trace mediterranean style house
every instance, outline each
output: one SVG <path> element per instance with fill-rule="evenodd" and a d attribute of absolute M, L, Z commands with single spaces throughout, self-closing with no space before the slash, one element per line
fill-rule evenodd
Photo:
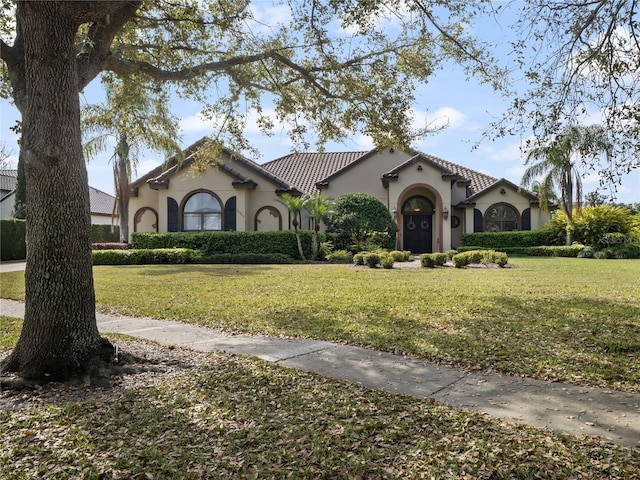
<path fill-rule="evenodd" d="M 196 154 L 209 139 L 203 138 L 186 149 L 184 159 L 179 166 L 174 161 L 163 167 L 157 167 L 131 184 L 130 215 L 130 232 L 227 231 L 266 231 L 292 228 L 288 209 L 278 198 L 285 192 L 296 195 L 317 192 L 332 198 L 351 192 L 372 194 L 387 207 L 398 224 L 397 248 L 418 253 L 444 251 L 459 246 L 461 234 L 486 231 L 492 232 L 537 229 L 550 219 L 549 214 L 541 210 L 537 196 L 504 179 L 498 179 L 436 157 L 416 151 L 402 151 L 392 148 L 362 152 L 320 153 L 294 153 L 261 165 L 224 149 L 217 165 L 209 167 L 203 172 L 196 172 L 192 165 Z M 302 228 L 311 228 L 310 220 L 302 217 Z"/>

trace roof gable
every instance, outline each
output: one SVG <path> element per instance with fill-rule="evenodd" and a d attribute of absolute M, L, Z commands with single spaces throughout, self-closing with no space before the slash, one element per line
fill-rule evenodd
<path fill-rule="evenodd" d="M 221 154 L 232 162 L 228 163 L 226 161 L 215 166 L 233 178 L 233 183 L 234 187 L 239 187 L 254 188 L 257 184 L 253 179 L 233 168 L 232 161 L 241 164 L 255 174 L 275 184 L 278 191 L 283 191 L 298 192 L 296 188 L 256 163 L 241 155 L 224 148 Z M 146 183 L 153 189 L 161 188 L 167 185 L 169 178 L 181 170 L 191 165 L 195 160 L 197 152 L 208 142 L 211 141 L 208 137 L 204 137 L 199 140 L 184 150 L 184 160 L 179 164 L 174 156 L 169 158 L 164 164 L 157 167 L 130 184 L 130 188 L 137 188 Z"/>
<path fill-rule="evenodd" d="M 468 197 L 461 203 L 464 204 L 474 204 L 477 199 L 478 198 L 498 188 L 508 188 L 528 198 L 532 204 L 537 204 L 539 201 L 538 196 L 534 193 L 528 190 L 522 188 L 506 179 L 502 178 L 486 188 Z"/>

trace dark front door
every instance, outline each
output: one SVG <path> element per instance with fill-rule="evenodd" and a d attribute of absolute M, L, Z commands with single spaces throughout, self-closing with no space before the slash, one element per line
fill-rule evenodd
<path fill-rule="evenodd" d="M 403 248 L 414 253 L 428 253 L 432 252 L 432 215 L 414 214 L 404 214 L 403 219 Z"/>

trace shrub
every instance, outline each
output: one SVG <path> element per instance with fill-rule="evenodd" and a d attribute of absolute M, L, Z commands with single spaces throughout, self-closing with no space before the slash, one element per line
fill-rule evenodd
<path fill-rule="evenodd" d="M 403 262 L 406 261 L 404 252 L 395 250 L 393 251 L 391 251 L 390 254 L 394 260 L 395 261 L 399 262 Z"/>
<path fill-rule="evenodd" d="M 299 258 L 296 236 L 294 231 L 286 230 L 284 231 L 249 232 L 232 232 L 234 231 L 191 233 L 184 232 L 162 233 L 149 233 L 137 232 L 132 235 L 132 245 L 134 249 L 149 248 L 188 248 L 201 251 L 204 256 L 219 254 L 271 254 L 278 253 L 288 255 L 293 258 Z M 303 230 L 299 232 L 306 259 L 311 257 L 312 231 Z M 319 238 L 322 243 L 326 240 L 325 234 L 319 231 Z"/>
<path fill-rule="evenodd" d="M 25 240 L 26 232 L 26 224 L 24 220 L 0 220 L 0 258 L 2 261 L 17 260 L 24 260 L 26 257 L 26 244 Z"/>
<path fill-rule="evenodd" d="M 458 253 L 456 250 L 447 250 L 445 253 L 447 257 L 447 260 L 450 261 L 451 261 L 452 257 Z"/>
<path fill-rule="evenodd" d="M 119 226 L 115 225 L 105 224 L 91 224 L 92 233 L 91 237 L 92 239 L 92 243 L 98 243 L 119 242 Z"/>
<path fill-rule="evenodd" d="M 364 254 L 364 263 L 371 268 L 374 268 L 380 263 L 381 257 L 378 253 L 369 252 L 369 253 Z"/>
<path fill-rule="evenodd" d="M 550 230 L 542 230 L 501 232 L 489 232 L 467 233 L 461 235 L 461 246 L 466 247 L 472 246 L 503 251 L 503 249 L 513 247 L 525 247 L 541 245 L 552 245 L 556 244 L 560 245 L 564 244 L 564 236 L 559 240 L 555 233 Z"/>
<path fill-rule="evenodd" d="M 93 260 L 93 265 L 119 265 L 142 264 L 172 264 L 195 263 L 201 261 L 201 256 L 199 252 L 189 249 L 178 248 L 176 249 L 150 249 L 128 250 L 97 250 L 92 252 Z"/>
<path fill-rule="evenodd" d="M 413 257 L 414 259 L 412 252 L 408 251 L 403 251 L 405 261 L 413 261 Z"/>
<path fill-rule="evenodd" d="M 92 250 L 126 250 L 130 248 L 130 245 L 126 243 L 112 242 L 99 242 L 92 244 Z"/>
<path fill-rule="evenodd" d="M 426 268 L 431 268 L 435 267 L 435 261 L 431 254 L 422 254 L 419 256 L 421 264 L 421 267 Z"/>
<path fill-rule="evenodd" d="M 380 260 L 380 263 L 384 269 L 392 269 L 394 264 L 394 257 L 389 254 L 385 254 L 387 255 L 382 256 Z"/>
<path fill-rule="evenodd" d="M 327 256 L 327 261 L 334 263 L 349 263 L 353 262 L 354 256 L 349 252 L 345 250 L 339 250 L 333 252 Z"/>
<path fill-rule="evenodd" d="M 635 259 L 640 258 L 640 244 L 628 243 L 626 244 L 618 245 L 595 251 L 594 258 L 599 259 Z"/>
<path fill-rule="evenodd" d="M 572 246 L 540 246 L 536 247 L 529 247 L 527 251 L 529 255 L 534 256 L 544 256 L 567 257 L 578 257 L 581 250 L 580 248 L 576 248 Z"/>
<path fill-rule="evenodd" d="M 364 265 L 365 263 L 365 254 L 363 253 L 358 253 L 353 256 L 353 261 L 355 265 Z"/>
<path fill-rule="evenodd" d="M 636 221 L 628 209 L 609 205 L 585 206 L 579 213 L 575 212 L 573 216 L 572 237 L 574 241 L 597 248 L 608 247 L 607 239 L 611 239 L 610 234 L 619 234 L 630 242 L 636 241 Z M 566 235 L 567 219 L 563 211 L 559 211 L 546 226 L 552 233 L 556 239 L 563 239 L 559 244 L 563 244 Z"/>
<path fill-rule="evenodd" d="M 437 253 L 420 254 L 421 267 L 432 268 L 436 266 L 442 266 L 447 262 L 448 258 L 446 253 L 441 253 L 435 252 Z"/>
<path fill-rule="evenodd" d="M 503 268 L 508 262 L 508 257 L 506 253 L 502 252 L 498 252 L 491 250 L 477 250 L 475 251 L 470 251 L 457 254 L 453 256 L 452 260 L 456 268 L 461 268 L 467 265 L 475 263 L 480 263 L 485 264 L 494 263 Z"/>
<path fill-rule="evenodd" d="M 288 255 L 280 254 L 254 254 L 245 253 L 241 254 L 216 254 L 204 257 L 203 256 L 202 263 L 219 264 L 290 264 L 294 262 L 293 258 Z"/>
<path fill-rule="evenodd" d="M 337 233 L 336 248 L 347 249 L 355 245 L 354 253 L 369 249 L 368 243 L 391 249 L 395 247 L 398 228 L 390 213 L 384 204 L 374 196 L 362 193 L 347 193 L 336 198 L 334 205 L 334 211 L 326 217 L 327 232 Z M 356 241 L 351 239 L 355 235 Z"/>

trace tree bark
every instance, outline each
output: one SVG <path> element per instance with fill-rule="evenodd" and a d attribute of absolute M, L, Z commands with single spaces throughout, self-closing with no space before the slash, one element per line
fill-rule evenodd
<path fill-rule="evenodd" d="M 90 209 L 87 173 L 81 145 L 78 81 L 74 40 L 78 26 L 74 17 L 65 12 L 65 2 L 20 2 L 17 8 L 24 41 L 24 66 L 26 101 L 21 110 L 23 114 L 22 150 L 24 154 L 27 197 L 27 216 L 26 302 L 23 329 L 15 349 L 2 365 L 2 370 L 15 372 L 28 379 L 64 380 L 77 375 L 86 375 L 97 360 L 107 359 L 112 353 L 111 345 L 100 337 L 95 319 L 95 300 L 92 270 Z"/>

